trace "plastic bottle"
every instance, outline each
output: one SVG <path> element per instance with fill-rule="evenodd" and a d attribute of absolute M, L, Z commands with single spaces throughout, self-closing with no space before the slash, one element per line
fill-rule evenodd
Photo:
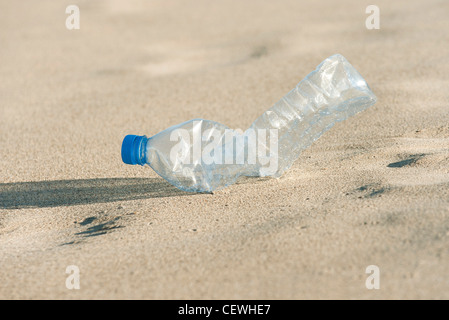
<path fill-rule="evenodd" d="M 272 107 L 264 113 L 244 132 L 233 130 L 217 122 L 200 119 L 194 119 L 171 127 L 149 138 L 145 136 L 128 135 L 124 138 L 122 146 L 122 160 L 127 164 L 148 165 L 162 177 L 181 190 L 196 192 L 211 192 L 234 183 L 241 176 L 266 176 L 279 177 L 290 167 L 304 149 L 308 147 L 326 131 L 336 123 L 342 121 L 374 104 L 377 99 L 366 82 L 353 66 L 342 55 L 336 54 L 326 59 L 312 72 Z"/>

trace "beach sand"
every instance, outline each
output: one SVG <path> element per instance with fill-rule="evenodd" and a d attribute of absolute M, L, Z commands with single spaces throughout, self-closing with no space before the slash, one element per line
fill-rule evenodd
<path fill-rule="evenodd" d="M 80 30 L 67 30 L 65 9 L 73 1 L 1 1 L 0 22 L 0 299 L 449 299 L 449 233 L 449 1 L 376 1 L 380 11 L 380 30 L 368 30 L 365 26 L 367 1 L 189 1 L 76 1 L 80 9 Z M 291 169 L 278 179 L 249 179 L 211 194 L 191 194 L 177 190 L 149 168 L 125 165 L 120 158 L 121 141 L 126 134 L 153 135 L 171 126 L 193 118 L 211 119 L 235 128 L 245 129 L 327 57 L 340 52 L 362 74 L 379 100 L 373 107 L 335 126 L 301 154 Z M 368 290 L 366 267 L 378 266 L 380 288 Z M 67 289 L 71 265 L 79 269 L 79 289 Z"/>

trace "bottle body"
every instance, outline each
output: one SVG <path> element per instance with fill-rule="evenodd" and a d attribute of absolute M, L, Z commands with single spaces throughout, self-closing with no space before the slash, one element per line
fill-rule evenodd
<path fill-rule="evenodd" d="M 299 156 L 300 152 L 309 146 L 336 123 L 364 110 L 376 102 L 376 98 L 365 81 L 342 55 L 334 55 L 325 60 L 311 73 L 271 108 L 263 114 L 245 131 L 233 130 L 217 122 L 200 119 L 191 120 L 169 128 L 151 137 L 128 138 L 127 147 L 125 153 L 129 156 L 123 162 L 134 164 L 148 164 L 161 176 L 179 189 L 196 192 L 210 192 L 234 183 L 241 176 L 268 176 L 279 177 L 288 169 Z"/>
<path fill-rule="evenodd" d="M 234 150 L 231 146 L 230 140 L 234 140 L 238 133 L 219 123 L 201 119 L 194 119 L 169 128 L 148 139 L 145 161 L 161 176 L 179 189 L 195 192 L 210 192 L 234 183 L 239 177 L 247 172 L 244 165 L 237 164 L 230 160 L 230 155 L 234 157 Z"/>

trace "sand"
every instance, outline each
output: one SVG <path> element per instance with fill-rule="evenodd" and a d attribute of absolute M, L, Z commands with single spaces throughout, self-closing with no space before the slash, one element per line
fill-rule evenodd
<path fill-rule="evenodd" d="M 376 1 L 380 9 L 380 30 L 368 30 L 365 25 L 367 1 L 215 1 L 76 1 L 81 13 L 80 30 L 67 30 L 65 9 L 73 1 L 2 1 L 0 13 L 0 299 L 449 299 L 449 93 L 449 3 L 445 1 Z M 333 127 L 309 148 L 281 178 L 248 180 L 211 194 L 189 194 L 175 189 L 149 168 L 124 165 L 120 157 L 121 140 L 127 133 L 152 135 L 172 125 L 197 117 L 214 120 L 243 130 L 327 57 L 335 53 L 343 54 L 364 77 L 379 100 L 373 107 Z M 366 285 L 368 265 L 379 267 L 380 288 L 369 290 Z M 78 267 L 80 289 L 67 289 L 67 266 Z"/>

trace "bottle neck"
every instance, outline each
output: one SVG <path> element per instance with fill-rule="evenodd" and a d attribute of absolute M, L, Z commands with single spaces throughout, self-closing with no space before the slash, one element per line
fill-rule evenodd
<path fill-rule="evenodd" d="M 127 135 L 123 141 L 122 148 L 122 159 L 124 163 L 132 165 L 144 165 L 146 162 L 146 151 L 148 139 L 146 136 Z"/>

